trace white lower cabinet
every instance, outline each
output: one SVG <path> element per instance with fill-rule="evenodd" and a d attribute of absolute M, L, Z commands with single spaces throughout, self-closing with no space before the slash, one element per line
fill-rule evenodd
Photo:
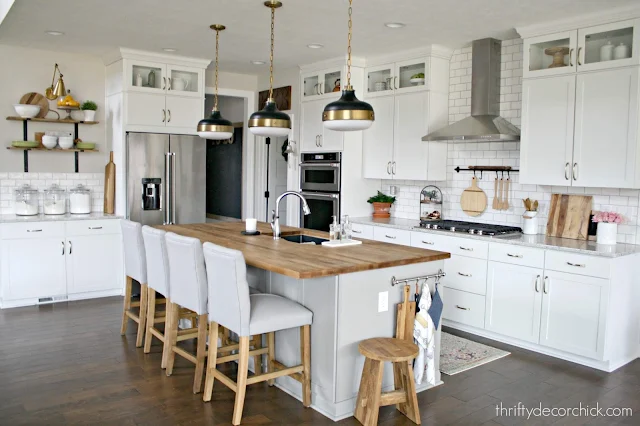
<path fill-rule="evenodd" d="M 583 356 L 593 358 L 602 359 L 604 351 L 609 284 L 609 280 L 553 271 L 546 271 L 543 286 L 543 294 L 540 339 L 540 344 L 545 346 Z"/>
<path fill-rule="evenodd" d="M 478 328 L 484 328 L 485 316 L 485 296 L 471 293 L 450 288 L 446 286 L 442 288 L 442 296 L 444 304 L 442 318 Z"/>
<path fill-rule="evenodd" d="M 67 290 L 68 294 L 86 293 L 96 291 L 101 291 L 118 288 L 118 273 L 122 268 L 114 267 L 122 263 L 120 252 L 121 241 L 119 235 L 115 234 L 83 236 L 70 237 L 67 242 L 66 268 L 67 272 Z"/>
<path fill-rule="evenodd" d="M 490 331 L 502 334 L 511 337 L 535 343 L 539 341 L 540 319 L 542 300 L 542 286 L 543 270 L 534 268 L 489 261 L 487 283 L 485 328 Z"/>

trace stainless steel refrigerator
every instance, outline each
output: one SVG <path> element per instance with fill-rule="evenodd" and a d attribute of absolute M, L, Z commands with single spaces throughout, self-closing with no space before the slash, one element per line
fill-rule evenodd
<path fill-rule="evenodd" d="M 131 220 L 147 225 L 204 223 L 206 219 L 206 140 L 194 136 L 129 132 L 127 136 L 127 217 Z"/>

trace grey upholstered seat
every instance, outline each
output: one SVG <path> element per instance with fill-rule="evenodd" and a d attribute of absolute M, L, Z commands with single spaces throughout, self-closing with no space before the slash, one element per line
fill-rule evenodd
<path fill-rule="evenodd" d="M 249 287 L 246 276 L 246 266 L 243 255 L 240 251 L 229 249 L 209 243 L 204 243 L 204 256 L 208 272 L 209 298 L 209 319 L 225 327 L 241 336 L 250 336 L 312 324 L 312 312 L 301 305 L 288 299 L 276 295 L 264 294 L 256 294 L 250 295 Z"/>
<path fill-rule="evenodd" d="M 199 239 L 181 236 L 174 233 L 168 232 L 165 237 L 169 262 L 169 297 L 172 303 L 194 311 L 199 315 L 207 314 L 207 301 L 208 297 L 207 278 L 203 255 L 202 244 Z"/>
<path fill-rule="evenodd" d="M 124 219 L 121 222 L 124 249 L 125 271 L 126 275 L 137 281 L 141 284 L 147 284 L 147 270 L 145 254 L 145 249 L 141 231 L 142 224 Z"/>
<path fill-rule="evenodd" d="M 162 230 L 157 229 L 147 226 L 142 226 L 142 233 L 145 249 L 146 257 L 148 286 L 165 297 L 169 296 L 169 268 L 167 248 L 165 238 L 166 232 Z"/>

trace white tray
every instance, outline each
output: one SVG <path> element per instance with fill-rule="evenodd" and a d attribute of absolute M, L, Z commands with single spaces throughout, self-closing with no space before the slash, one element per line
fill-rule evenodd
<path fill-rule="evenodd" d="M 339 240 L 337 241 L 328 241 L 322 242 L 322 246 L 329 247 L 342 247 L 358 245 L 362 244 L 362 241 L 355 240 L 345 241 Z"/>

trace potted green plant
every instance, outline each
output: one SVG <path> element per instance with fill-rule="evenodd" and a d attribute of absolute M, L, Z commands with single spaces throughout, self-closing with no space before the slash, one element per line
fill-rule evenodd
<path fill-rule="evenodd" d="M 367 202 L 373 205 L 374 210 L 373 215 L 374 218 L 390 218 L 390 211 L 392 204 L 396 201 L 396 197 L 389 196 L 379 191 L 378 191 L 376 195 L 369 198 Z"/>
<path fill-rule="evenodd" d="M 87 100 L 81 105 L 81 109 L 84 113 L 84 121 L 94 121 L 95 119 L 95 114 L 97 109 L 97 105 L 94 101 Z"/>

